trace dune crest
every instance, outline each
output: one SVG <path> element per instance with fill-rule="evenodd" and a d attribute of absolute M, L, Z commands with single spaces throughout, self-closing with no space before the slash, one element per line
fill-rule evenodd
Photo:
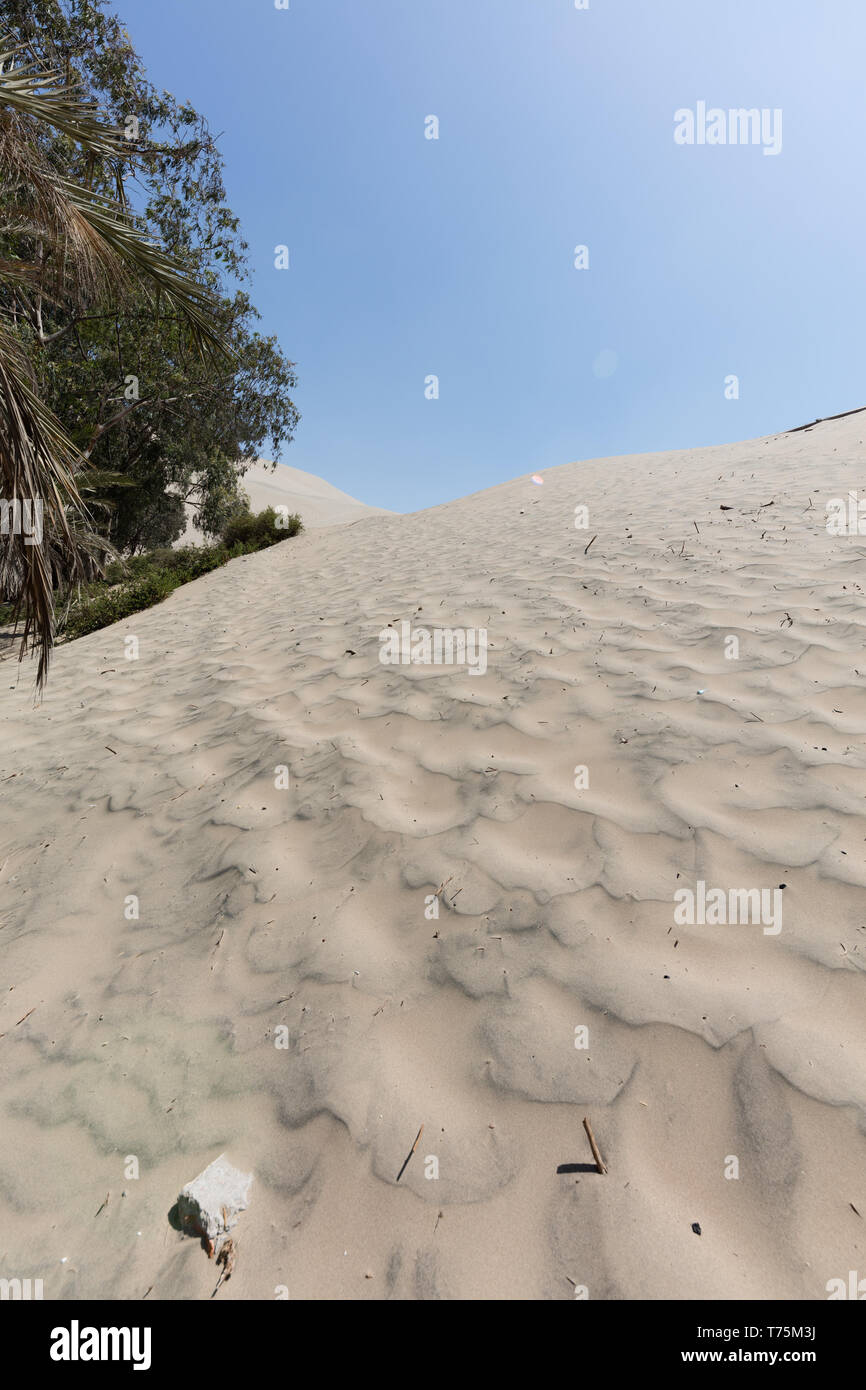
<path fill-rule="evenodd" d="M 241 489 L 247 494 L 253 513 L 272 507 L 287 507 L 290 513 L 300 513 L 307 529 L 345 523 L 374 515 L 390 515 L 386 510 L 370 506 L 342 491 L 318 476 L 278 462 L 275 467 L 269 460 L 260 459 L 250 464 L 240 481 Z M 186 529 L 176 545 L 201 544 L 206 538 L 193 523 L 194 509 L 188 505 L 188 519 Z"/>

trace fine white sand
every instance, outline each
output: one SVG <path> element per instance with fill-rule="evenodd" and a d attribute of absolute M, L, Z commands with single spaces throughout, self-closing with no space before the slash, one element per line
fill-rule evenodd
<path fill-rule="evenodd" d="M 593 1299 L 826 1299 L 826 1281 L 866 1269 L 866 897 L 866 538 L 828 535 L 825 501 L 865 487 L 866 413 L 734 446 L 570 464 L 411 516 L 374 516 L 314 531 L 218 570 L 131 619 L 57 650 L 46 699 L 34 709 L 30 668 L 3 661 L 0 894 L 0 1275 L 44 1278 L 45 1298 L 209 1298 L 218 1275 L 200 1247 L 167 1221 L 178 1190 L 220 1153 L 254 1174 L 251 1205 L 237 1226 L 238 1264 L 217 1298 L 375 1298 L 572 1299 L 582 1285 Z M 379 630 L 402 621 L 488 630 L 488 669 L 380 663 Z M 783 930 L 770 936 L 758 925 L 674 925 L 674 892 L 701 882 L 724 889 L 783 888 Z M 596 1174 L 581 1121 L 587 1115 L 610 1171 Z M 578 504 L 589 506 L 589 529 L 573 526 Z M 438 921 L 424 906 L 443 884 Z"/>
<path fill-rule="evenodd" d="M 268 507 L 287 506 L 290 514 L 300 513 L 307 529 L 352 521 L 368 516 L 393 514 L 383 509 L 368 506 L 313 474 L 279 463 L 275 465 L 270 460 L 259 460 L 249 465 L 241 480 L 241 488 L 248 496 L 252 511 L 258 512 Z M 188 519 L 185 532 L 177 545 L 200 544 L 205 539 L 202 532 L 193 524 L 194 508 L 188 506 Z"/>

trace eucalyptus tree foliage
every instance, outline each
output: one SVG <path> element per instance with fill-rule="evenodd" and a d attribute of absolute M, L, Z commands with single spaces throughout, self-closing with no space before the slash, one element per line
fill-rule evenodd
<path fill-rule="evenodd" d="M 0 537 L 0 593 L 18 603 L 24 619 L 24 642 L 39 648 L 38 684 L 45 682 L 57 601 L 76 580 L 92 575 L 108 553 L 167 544 L 181 534 L 190 510 L 205 530 L 216 533 L 238 504 L 238 477 L 268 439 L 276 450 L 292 436 L 299 417 L 290 396 L 296 377 L 275 339 L 255 332 L 256 312 L 247 293 L 247 249 L 225 195 L 219 150 L 203 116 L 150 83 L 124 29 L 102 0 L 0 0 L 0 112 L 0 497 L 42 500 L 42 542 L 11 533 Z"/>

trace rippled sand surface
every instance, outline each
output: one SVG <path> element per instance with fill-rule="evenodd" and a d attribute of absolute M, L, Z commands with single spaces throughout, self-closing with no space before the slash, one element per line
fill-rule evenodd
<path fill-rule="evenodd" d="M 30 668 L 2 661 L 0 892 L 0 1276 L 43 1277 L 46 1298 L 209 1298 L 215 1267 L 167 1219 L 179 1189 L 221 1152 L 254 1173 L 251 1205 L 236 1229 L 238 1264 L 217 1298 L 574 1299 L 660 1298 L 826 1298 L 827 1280 L 866 1270 L 866 537 L 828 535 L 825 502 L 866 486 L 866 413 L 727 447 L 568 464 L 417 515 L 376 517 L 318 530 L 217 571 L 134 618 L 57 650 L 46 699 L 33 708 Z M 487 669 L 380 663 L 380 630 L 398 623 L 487 630 Z M 673 894 L 700 881 L 722 890 L 783 887 L 783 930 L 767 935 L 760 924 L 677 925 Z M 588 1115 L 609 1171 L 596 1173 L 581 1122 Z"/>

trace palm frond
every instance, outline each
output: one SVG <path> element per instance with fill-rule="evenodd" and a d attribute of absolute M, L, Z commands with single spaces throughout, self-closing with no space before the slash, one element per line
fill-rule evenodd
<path fill-rule="evenodd" d="M 0 44 L 0 103 L 25 115 L 49 124 L 66 135 L 87 152 L 108 160 L 123 159 L 135 151 L 125 138 L 122 130 L 107 123 L 93 102 L 82 99 L 78 85 L 66 83 L 59 73 L 42 67 L 28 60 L 18 62 L 26 52 L 26 45 L 15 44 L 8 35 Z"/>
<path fill-rule="evenodd" d="M 84 461 L 57 420 L 40 399 L 31 376 L 29 365 L 18 343 L 4 326 L 0 326 L 0 491 L 5 504 L 26 503 L 40 514 L 41 534 L 36 543 L 21 532 L 14 534 L 7 515 L 8 534 L 0 535 L 0 592 L 14 604 L 16 619 L 23 609 L 24 624 L 20 656 L 28 649 L 38 649 L 37 690 L 44 686 L 54 637 L 54 587 L 60 578 L 88 578 L 98 567 L 98 553 L 108 548 L 93 530 L 75 478 Z"/>
<path fill-rule="evenodd" d="M 29 213 L 32 233 L 48 240 L 54 253 L 54 275 L 71 275 L 78 291 L 96 294 L 135 280 L 152 290 L 185 318 L 199 353 L 231 358 L 231 354 L 215 324 L 216 301 L 209 290 L 191 278 L 175 259 L 155 245 L 136 225 L 126 207 L 119 179 L 119 197 L 112 199 L 61 176 L 47 160 L 35 140 L 29 139 L 26 122 L 47 122 L 68 135 L 85 150 L 103 159 L 116 161 L 132 152 L 121 131 L 101 123 L 93 106 L 75 96 L 76 87 L 61 83 L 57 75 L 29 64 L 5 70 L 20 50 L 13 47 L 0 55 L 0 110 L 13 111 L 19 120 L 0 122 L 0 174 L 6 184 L 18 182 L 23 206 L 17 210 Z"/>
<path fill-rule="evenodd" d="M 101 257 L 120 274 L 134 272 L 137 283 L 155 289 L 158 300 L 161 296 L 187 320 L 196 346 L 200 352 L 229 358 L 233 355 L 215 325 L 216 300 L 208 289 L 190 278 L 175 260 L 140 232 L 118 206 L 95 192 L 80 187 L 65 179 L 59 179 L 58 183 L 69 204 L 71 216 L 77 216 L 77 230 L 82 236 L 87 228 L 92 235 L 93 253 Z"/>
<path fill-rule="evenodd" d="M 135 287 L 166 303 L 184 319 L 200 354 L 233 357 L 218 329 L 215 297 L 144 233 L 125 205 L 121 160 L 135 151 L 120 130 L 102 120 L 95 105 L 81 98 L 78 88 L 31 62 L 23 48 L 6 39 L 0 43 L 0 184 L 5 230 L 19 233 L 28 249 L 17 258 L 8 250 L 0 260 L 0 281 L 21 304 L 38 295 L 75 308 L 97 299 L 112 300 Z M 72 583 L 93 577 L 112 548 L 96 533 L 81 491 L 94 492 L 101 485 L 97 476 L 86 477 L 87 461 L 39 395 L 37 382 L 21 341 L 0 320 L 0 496 L 6 504 L 28 502 L 41 508 L 42 534 L 38 544 L 22 534 L 0 534 L 0 595 L 14 602 L 16 618 L 23 613 L 22 658 L 26 650 L 38 651 L 37 689 L 44 687 L 56 628 L 55 597 Z M 96 191 L 89 174 L 86 187 L 63 176 L 39 137 L 46 123 L 73 141 L 117 187 L 116 199 Z M 42 322 L 37 299 L 37 324 Z"/>

